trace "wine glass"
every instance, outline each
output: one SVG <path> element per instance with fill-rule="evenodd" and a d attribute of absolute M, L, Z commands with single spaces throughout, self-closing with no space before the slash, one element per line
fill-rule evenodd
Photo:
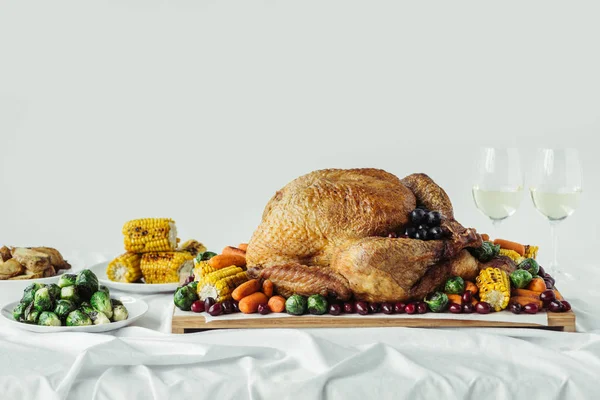
<path fill-rule="evenodd" d="M 530 190 L 532 200 L 536 209 L 550 221 L 553 252 L 553 259 L 547 270 L 552 276 L 561 275 L 571 279 L 573 275 L 563 272 L 559 267 L 557 257 L 557 225 L 572 214 L 578 206 L 582 189 L 582 175 L 579 157 L 576 149 L 537 149 Z"/>
<path fill-rule="evenodd" d="M 473 198 L 478 209 L 492 221 L 496 236 L 498 232 L 498 224 L 514 214 L 522 201 L 523 193 L 523 177 L 521 169 L 519 151 L 515 148 L 488 148 L 480 149 L 476 167 L 476 177 L 472 190 Z"/>

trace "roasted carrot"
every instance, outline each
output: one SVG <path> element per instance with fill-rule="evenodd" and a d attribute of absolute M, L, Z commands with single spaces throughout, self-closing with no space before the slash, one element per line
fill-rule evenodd
<path fill-rule="evenodd" d="M 562 301 L 564 300 L 564 297 L 555 289 L 554 288 L 555 297 L 557 300 Z"/>
<path fill-rule="evenodd" d="M 523 296 L 514 296 L 510 298 L 509 303 L 509 304 L 513 304 L 517 303 L 521 305 L 522 306 L 532 303 L 536 304 L 541 310 L 542 306 L 542 301 L 538 299 L 538 300 Z"/>
<path fill-rule="evenodd" d="M 267 304 L 268 300 L 266 296 L 261 292 L 256 292 L 241 299 L 238 304 L 239 310 L 243 313 L 249 314 L 254 313 L 258 310 L 258 306 L 261 304 Z"/>
<path fill-rule="evenodd" d="M 478 292 L 478 288 L 476 284 L 470 281 L 465 281 L 465 291 L 470 291 L 472 295 L 476 295 Z"/>
<path fill-rule="evenodd" d="M 450 303 L 453 303 L 462 304 L 462 299 L 461 295 L 455 294 L 447 294 L 447 296 L 449 300 Z"/>
<path fill-rule="evenodd" d="M 528 290 L 526 289 L 513 289 L 511 292 L 511 297 L 515 296 L 518 297 L 525 297 L 530 298 L 534 300 L 539 300 L 540 298 L 540 292 Z"/>
<path fill-rule="evenodd" d="M 488 234 L 481 234 L 482 240 L 487 241 L 489 241 L 490 238 Z"/>
<path fill-rule="evenodd" d="M 259 291 L 261 286 L 259 279 L 252 279 L 243 283 L 236 288 L 232 293 L 232 297 L 234 300 L 239 301 L 248 296 Z"/>
<path fill-rule="evenodd" d="M 244 257 L 246 256 L 246 251 L 239 248 L 234 247 L 230 246 L 228 246 L 224 248 L 222 252 L 222 255 L 236 255 Z"/>
<path fill-rule="evenodd" d="M 267 280 L 264 281 L 262 287 L 262 292 L 269 298 L 273 296 L 274 288 L 273 282 L 272 281 L 267 279 Z"/>
<path fill-rule="evenodd" d="M 525 246 L 519 243 L 506 240 L 502 239 L 495 239 L 493 243 L 497 245 L 500 245 L 501 248 L 509 250 L 512 250 L 518 253 L 519 255 L 524 256 L 525 254 Z"/>
<path fill-rule="evenodd" d="M 268 306 L 271 312 L 278 313 L 284 312 L 286 299 L 281 296 L 277 295 L 272 297 L 268 300 Z"/>
<path fill-rule="evenodd" d="M 218 255 L 211 258 L 208 262 L 210 266 L 216 269 L 221 269 L 230 266 L 234 265 L 239 267 L 246 266 L 246 258 L 238 255 Z"/>
<path fill-rule="evenodd" d="M 529 290 L 537 292 L 542 292 L 546 290 L 547 290 L 545 282 L 542 278 L 535 278 L 531 280 L 531 281 L 526 287 L 527 290 Z"/>
<path fill-rule="evenodd" d="M 238 248 L 242 250 L 247 251 L 248 245 L 248 243 L 240 243 L 238 246 Z"/>

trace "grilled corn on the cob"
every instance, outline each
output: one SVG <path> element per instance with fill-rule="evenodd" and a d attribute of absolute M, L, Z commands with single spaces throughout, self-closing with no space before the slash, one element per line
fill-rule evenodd
<path fill-rule="evenodd" d="M 124 243 L 126 251 L 137 253 L 169 251 L 175 251 L 178 241 L 175 223 L 172 219 L 166 218 L 146 218 L 128 221 L 124 225 L 122 231 L 124 235 Z"/>
<path fill-rule="evenodd" d="M 531 258 L 536 259 L 539 248 L 538 246 L 527 245 L 526 247 L 525 245 L 525 258 Z"/>
<path fill-rule="evenodd" d="M 142 273 L 147 284 L 170 283 L 183 283 L 190 274 L 193 268 L 193 258 L 189 253 L 183 252 L 156 252 L 154 253 L 144 253 L 141 260 L 140 267 Z"/>
<path fill-rule="evenodd" d="M 199 281 L 202 278 L 212 272 L 214 272 L 218 270 L 210 265 L 208 261 L 197 261 L 194 267 L 194 270 L 195 280 Z"/>
<path fill-rule="evenodd" d="M 206 246 L 196 240 L 192 239 L 190 239 L 180 245 L 177 249 L 177 251 L 181 251 L 190 253 L 192 256 L 196 257 L 199 253 L 203 253 L 207 250 Z"/>
<path fill-rule="evenodd" d="M 520 254 L 513 250 L 505 249 L 500 249 L 499 251 L 499 255 L 508 257 L 512 259 L 517 265 L 525 259 Z"/>
<path fill-rule="evenodd" d="M 477 276 L 476 281 L 479 291 L 480 299 L 490 304 L 491 307 L 496 311 L 500 311 L 506 308 L 510 299 L 510 283 L 508 275 L 506 272 L 498 268 L 487 268 L 480 271 L 479 275 Z"/>
<path fill-rule="evenodd" d="M 106 271 L 107 277 L 112 281 L 127 283 L 137 282 L 142 276 L 142 272 L 140 268 L 140 264 L 141 258 L 139 254 L 131 253 L 125 253 L 112 260 L 109 264 Z"/>
<path fill-rule="evenodd" d="M 198 295 L 201 300 L 204 300 L 209 297 L 213 298 L 218 302 L 231 299 L 231 294 L 236 287 L 248 280 L 247 273 L 239 267 L 234 266 L 230 266 L 207 274 L 199 280 L 197 287 Z"/>

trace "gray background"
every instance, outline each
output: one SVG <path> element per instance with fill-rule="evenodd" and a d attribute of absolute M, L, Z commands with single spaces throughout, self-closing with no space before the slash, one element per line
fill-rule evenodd
<path fill-rule="evenodd" d="M 379 167 L 401 176 L 418 170 L 429 174 L 450 193 L 460 222 L 490 232 L 491 224 L 472 204 L 471 189 L 476 149 L 482 145 L 520 147 L 526 167 L 535 146 L 568 146 L 580 149 L 585 171 L 581 209 L 561 226 L 560 259 L 574 269 L 582 259 L 592 259 L 598 238 L 597 137 L 600 127 L 600 7 L 598 2 L 388 2 L 171 1 L 103 1 L 2 2 L 0 3 L 0 244 L 56 246 L 73 259 L 86 254 L 99 259 L 122 252 L 121 225 L 130 218 L 167 215 L 177 220 L 182 239 L 195 237 L 214 249 L 247 240 L 258 223 L 263 208 L 273 192 L 295 177 L 315 169 L 331 167 Z M 542 245 L 542 262 L 549 257 L 549 227 L 526 195 L 517 214 L 500 227 L 503 237 Z"/>

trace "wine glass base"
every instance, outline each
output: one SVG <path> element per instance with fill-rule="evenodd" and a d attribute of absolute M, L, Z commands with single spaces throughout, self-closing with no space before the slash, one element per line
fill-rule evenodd
<path fill-rule="evenodd" d="M 576 277 L 572 274 L 568 272 L 563 271 L 562 269 L 556 266 L 551 266 L 547 272 L 557 281 L 560 282 L 561 280 L 574 281 Z"/>

